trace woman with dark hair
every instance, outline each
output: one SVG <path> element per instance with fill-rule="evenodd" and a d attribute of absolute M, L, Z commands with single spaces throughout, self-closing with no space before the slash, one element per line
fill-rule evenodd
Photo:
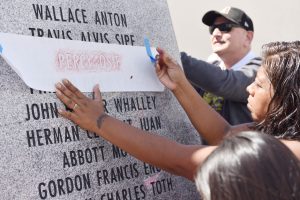
<path fill-rule="evenodd" d="M 196 185 L 203 199 L 204 200 L 283 200 L 296 200 L 300 199 L 300 162 L 287 147 L 278 140 L 271 136 L 251 131 L 239 133 L 233 136 L 225 138 L 222 142 L 207 158 L 199 169 L 195 179 Z"/>
<path fill-rule="evenodd" d="M 300 41 L 291 43 L 283 42 L 277 42 L 268 44 L 263 47 L 263 54 L 264 60 L 262 65 L 266 75 L 272 86 L 272 97 L 268 107 L 265 117 L 257 120 L 257 129 L 265 133 L 276 136 L 277 138 L 289 140 L 296 140 L 300 141 L 300 68 L 300 59 L 299 55 L 300 49 Z M 248 91 L 251 96 L 255 82 L 248 87 Z"/>
<path fill-rule="evenodd" d="M 300 119 L 300 51 L 299 42 L 278 42 L 269 44 L 264 46 L 264 60 L 255 80 L 247 89 L 249 93 L 248 103 L 248 107 L 256 124 L 246 124 L 235 126 L 231 126 L 201 98 L 188 81 L 185 76 L 181 68 L 166 52 L 158 48 L 159 56 L 156 63 L 156 72 L 159 79 L 167 88 L 171 90 L 184 109 L 195 128 L 206 140 L 211 145 L 218 145 L 227 135 L 238 132 L 256 129 L 277 137 L 300 159 L 300 129 L 299 125 Z M 102 98 L 98 86 L 94 87 L 95 99 L 89 99 L 67 80 L 63 80 L 62 83 L 56 84 L 56 94 L 60 100 L 73 110 L 73 112 L 62 110 L 58 112 L 64 117 L 73 121 L 84 129 L 94 132 L 105 139 L 116 145 L 137 158 L 167 171 L 193 180 L 198 167 L 203 161 L 217 146 L 209 146 L 183 145 L 154 134 L 149 133 L 124 123 L 105 114 L 102 102 Z"/>

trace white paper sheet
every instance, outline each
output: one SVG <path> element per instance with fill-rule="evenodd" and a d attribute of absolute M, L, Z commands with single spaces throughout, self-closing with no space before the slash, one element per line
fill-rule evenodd
<path fill-rule="evenodd" d="M 159 81 L 156 75 L 154 66 L 147 55 L 145 47 L 137 46 L 125 46 L 113 44 L 106 44 L 58 39 L 41 38 L 7 33 L 0 33 L 0 43 L 3 47 L 2 56 L 28 86 L 34 89 L 45 91 L 54 91 L 54 84 L 64 78 L 66 78 L 73 82 L 82 92 L 90 92 L 95 84 L 99 83 L 102 92 L 106 92 L 119 91 L 117 92 L 128 91 L 163 91 L 164 87 Z M 151 49 L 155 52 L 155 48 Z"/>

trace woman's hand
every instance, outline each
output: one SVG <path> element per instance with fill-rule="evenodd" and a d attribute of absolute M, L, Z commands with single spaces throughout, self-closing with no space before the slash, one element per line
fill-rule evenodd
<path fill-rule="evenodd" d="M 159 48 L 157 48 L 157 52 L 159 53 L 156 58 L 157 58 L 156 65 L 155 63 L 156 68 L 156 72 L 158 77 L 163 85 L 164 85 L 169 89 L 173 91 L 180 85 L 181 81 L 185 79 L 185 75 L 180 66 L 174 59 L 163 50 Z"/>
<path fill-rule="evenodd" d="M 67 111 L 63 110 L 59 110 L 59 113 L 64 117 L 72 121 L 78 125 L 82 128 L 90 131 L 95 132 L 101 128 L 101 124 L 103 120 L 107 115 L 104 112 L 103 103 L 98 84 L 93 89 L 95 99 L 91 99 L 87 97 L 80 91 L 69 81 L 64 79 L 61 83 L 56 83 L 56 94 L 59 99 L 69 108 L 73 110 L 72 112 Z"/>

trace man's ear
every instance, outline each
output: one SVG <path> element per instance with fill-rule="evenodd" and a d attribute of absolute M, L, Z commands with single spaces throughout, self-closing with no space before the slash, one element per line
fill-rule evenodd
<path fill-rule="evenodd" d="M 252 31 L 247 31 L 247 40 L 249 41 L 250 45 L 252 41 L 254 36 L 254 32 Z"/>
<path fill-rule="evenodd" d="M 251 47 L 251 43 L 253 39 L 254 35 L 254 32 L 252 31 L 247 31 L 246 37 L 246 41 L 245 44 L 247 47 Z"/>

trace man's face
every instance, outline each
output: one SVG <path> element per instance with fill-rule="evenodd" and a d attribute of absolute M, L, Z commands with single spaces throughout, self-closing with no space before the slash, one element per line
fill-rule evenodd
<path fill-rule="evenodd" d="M 240 27 L 233 27 L 230 32 L 220 31 L 218 27 L 214 29 L 211 35 L 211 43 L 213 52 L 219 55 L 220 57 L 228 55 L 233 55 L 240 51 L 244 48 L 249 46 L 251 42 L 251 39 L 249 42 L 249 37 L 247 36 L 248 32 L 244 29 Z M 220 16 L 220 17 L 216 18 L 216 19 L 213 25 L 217 25 L 225 23 L 232 23 L 232 22 L 225 18 Z"/>

